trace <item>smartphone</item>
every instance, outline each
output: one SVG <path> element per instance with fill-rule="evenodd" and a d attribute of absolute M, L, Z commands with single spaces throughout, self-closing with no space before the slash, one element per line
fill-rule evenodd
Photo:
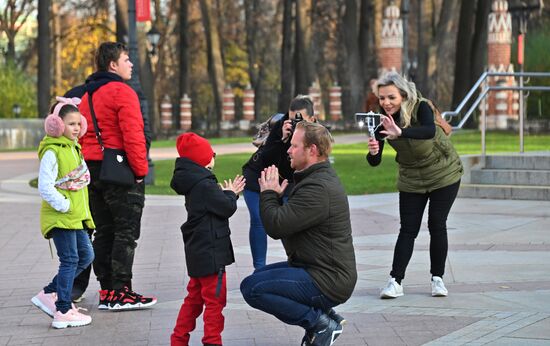
<path fill-rule="evenodd" d="M 356 122 L 360 129 L 366 127 L 369 132 L 369 136 L 374 136 L 374 133 L 379 126 L 380 126 L 382 121 L 383 115 L 378 113 L 371 112 L 365 113 L 356 113 L 355 118 Z"/>

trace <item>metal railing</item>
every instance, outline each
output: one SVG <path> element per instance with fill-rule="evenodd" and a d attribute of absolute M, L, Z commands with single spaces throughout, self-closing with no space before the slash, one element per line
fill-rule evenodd
<path fill-rule="evenodd" d="M 482 101 L 481 110 L 481 145 L 482 165 L 485 166 L 486 146 L 485 136 L 486 132 L 486 97 L 490 91 L 515 90 L 519 91 L 519 119 L 520 153 L 524 153 L 524 125 L 525 113 L 524 98 L 523 91 L 550 91 L 550 86 L 525 86 L 530 80 L 530 78 L 535 78 L 550 77 L 550 72 L 519 72 L 515 73 L 497 72 L 484 72 L 468 93 L 454 111 L 444 111 L 441 116 L 450 121 L 454 117 L 460 115 L 461 112 L 472 99 L 481 86 L 481 90 L 478 96 L 468 109 L 460 121 L 453 129 L 461 129 Z M 511 76 L 517 78 L 519 82 L 517 86 L 492 86 L 488 85 L 488 78 L 493 77 L 509 77 Z M 523 79 L 527 77 L 527 82 Z"/>

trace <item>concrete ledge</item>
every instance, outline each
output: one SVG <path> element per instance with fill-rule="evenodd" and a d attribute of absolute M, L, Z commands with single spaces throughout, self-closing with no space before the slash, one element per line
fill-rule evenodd
<path fill-rule="evenodd" d="M 472 170 L 471 175 L 472 181 L 480 184 L 515 185 L 544 186 L 550 186 L 550 170 L 538 170 L 516 169 L 481 169 L 479 170 Z"/>
<path fill-rule="evenodd" d="M 15 149 L 37 147 L 40 141 L 45 136 L 43 119 L 0 119 L 0 149 Z"/>
<path fill-rule="evenodd" d="M 550 200 L 550 187 L 546 186 L 536 186 L 514 185 L 498 185 L 472 184 L 462 183 L 457 197 L 466 198 L 499 199 L 508 200 L 537 200 L 546 201 Z"/>
<path fill-rule="evenodd" d="M 545 154 L 541 153 L 523 153 L 525 154 L 503 155 L 493 155 L 487 156 L 486 164 L 485 168 L 492 169 L 514 169 L 537 170 L 550 170 L 550 153 Z"/>

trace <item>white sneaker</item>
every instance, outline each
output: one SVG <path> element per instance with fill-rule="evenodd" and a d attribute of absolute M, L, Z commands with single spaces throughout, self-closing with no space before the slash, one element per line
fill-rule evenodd
<path fill-rule="evenodd" d="M 444 297 L 448 295 L 448 290 L 447 290 L 441 277 L 435 276 L 433 276 L 431 282 L 432 296 L 435 297 Z"/>
<path fill-rule="evenodd" d="M 46 294 L 43 290 L 31 299 L 32 303 L 40 309 L 51 317 L 53 317 L 56 310 L 56 306 L 55 304 L 57 300 L 57 295 L 55 292 Z"/>
<path fill-rule="evenodd" d="M 390 278 L 385 288 L 381 290 L 380 294 L 380 298 L 384 299 L 385 298 L 396 298 L 404 295 L 402 285 L 396 282 L 395 278 Z"/>
<path fill-rule="evenodd" d="M 69 327 L 75 327 L 84 326 L 90 324 L 92 320 L 91 316 L 85 315 L 79 312 L 79 310 L 86 310 L 81 308 L 72 308 L 64 314 L 57 310 L 54 315 L 54 319 L 52 323 L 52 327 L 58 329 L 63 329 Z"/>

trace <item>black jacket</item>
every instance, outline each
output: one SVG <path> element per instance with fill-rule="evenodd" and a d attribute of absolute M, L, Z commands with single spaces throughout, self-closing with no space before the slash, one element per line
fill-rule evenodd
<path fill-rule="evenodd" d="M 287 179 L 290 185 L 286 192 L 291 190 L 293 179 L 293 170 L 290 166 L 290 160 L 287 151 L 290 146 L 290 139 L 286 142 L 282 142 L 282 127 L 285 121 L 290 118 L 287 112 L 285 116 L 275 123 L 264 145 L 259 148 L 251 157 L 247 163 L 241 168 L 246 181 L 245 189 L 259 192 L 258 179 L 262 170 L 269 166 L 274 165 L 278 167 L 281 179 Z"/>
<path fill-rule="evenodd" d="M 185 205 L 187 212 L 187 220 L 181 227 L 183 237 L 188 274 L 192 277 L 202 277 L 218 273 L 222 269 L 235 261 L 230 236 L 229 219 L 237 209 L 237 195 L 231 191 L 225 191 L 221 189 L 214 174 L 207 169 L 186 158 L 177 158 L 175 164 L 174 174 L 170 185 L 179 195 L 185 195 Z"/>
<path fill-rule="evenodd" d="M 260 206 L 261 218 L 267 234 L 274 239 L 281 239 L 287 255 L 289 266 L 304 268 L 311 276 L 323 294 L 338 304 L 345 302 L 352 295 L 357 279 L 357 274 L 352 235 L 349 206 L 345 191 L 336 173 L 327 160 L 313 165 L 302 171 L 294 173 L 296 185 L 290 193 L 288 202 L 281 205 L 277 193 L 272 190 L 267 190 L 261 193 Z"/>

